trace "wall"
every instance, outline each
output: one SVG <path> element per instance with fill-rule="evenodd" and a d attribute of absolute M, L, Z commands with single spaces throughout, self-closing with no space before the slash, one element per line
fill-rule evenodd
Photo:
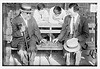
<path fill-rule="evenodd" d="M 79 10 L 81 14 L 87 18 L 88 19 L 88 23 L 93 23 L 98 24 L 94 22 L 96 22 L 95 17 L 95 13 L 90 12 L 90 4 L 92 3 L 78 3 L 80 10 Z M 9 11 L 10 10 L 15 10 L 20 8 L 21 3 L 3 3 L 2 6 L 2 13 L 3 11 L 2 16 L 3 14 L 2 18 L 4 19 L 7 15 L 7 14 Z M 69 3 L 51 3 L 45 3 L 46 7 L 49 8 L 54 7 L 52 6 L 58 5 L 65 9 L 69 9 L 68 8 Z M 28 3 L 33 7 L 31 8 L 36 8 L 36 5 L 39 3 Z M 92 37 L 96 36 L 93 34 L 89 34 L 92 35 L 94 36 Z M 66 8 L 65 5 L 65 4 L 66 4 Z M 3 21 L 4 23 L 4 20 Z M 89 40 L 90 42 L 90 39 Z"/>

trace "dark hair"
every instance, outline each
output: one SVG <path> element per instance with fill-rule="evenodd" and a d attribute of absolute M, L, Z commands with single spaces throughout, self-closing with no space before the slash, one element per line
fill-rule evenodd
<path fill-rule="evenodd" d="M 39 10 L 46 7 L 45 6 L 43 3 L 39 3 L 37 6 L 38 11 Z"/>
<path fill-rule="evenodd" d="M 60 12 L 61 11 L 61 7 L 57 6 L 56 7 L 55 5 L 54 10 L 58 10 Z"/>
<path fill-rule="evenodd" d="M 79 7 L 77 3 L 70 3 L 69 6 L 69 8 L 72 8 L 73 6 L 74 10 L 74 11 L 78 11 L 79 9 Z"/>

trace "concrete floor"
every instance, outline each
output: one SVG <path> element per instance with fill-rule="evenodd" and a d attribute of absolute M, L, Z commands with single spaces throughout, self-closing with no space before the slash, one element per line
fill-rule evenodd
<path fill-rule="evenodd" d="M 66 66 L 65 63 L 65 59 L 63 57 L 63 51 L 52 51 L 52 52 L 51 56 L 50 53 L 49 55 L 50 51 L 37 51 L 37 54 L 35 58 L 34 65 L 35 66 Z M 97 59 L 93 59 L 91 56 L 87 56 L 88 52 L 89 51 L 85 50 L 82 52 L 82 56 L 81 61 L 79 66 L 96 66 L 97 64 L 96 65 L 93 63 L 96 63 Z M 15 51 L 13 51 L 14 57 L 16 57 L 20 62 L 19 57 L 18 55 L 17 55 Z"/>
<path fill-rule="evenodd" d="M 43 61 L 43 64 L 42 63 L 41 61 L 39 65 L 59 65 L 62 66 L 62 65 L 65 65 L 65 59 L 63 58 L 63 51 L 52 51 L 52 55 L 49 57 L 49 54 L 48 53 L 50 53 L 49 51 L 38 51 L 37 56 L 36 57 L 42 57 L 41 60 L 45 60 Z M 82 53 L 82 58 L 81 58 L 80 66 L 90 66 L 93 65 L 93 61 L 95 62 L 96 60 L 92 58 L 91 56 L 87 56 L 87 53 L 88 51 L 86 50 L 83 51 L 83 53 Z M 43 58 L 47 58 L 47 59 L 43 59 Z M 37 62 L 37 61 L 34 61 Z M 90 62 L 90 61 L 92 61 Z M 48 59 L 49 59 L 49 60 Z M 45 62 L 46 61 L 46 62 Z M 49 64 L 48 63 L 49 63 Z M 37 65 L 37 64 L 36 65 Z"/>
<path fill-rule="evenodd" d="M 37 56 L 41 58 L 42 57 L 42 59 L 41 60 L 44 60 L 43 62 L 40 62 L 40 65 L 65 65 L 65 61 L 63 57 L 63 52 L 62 51 L 52 51 L 52 54 L 51 55 L 49 54 L 50 53 L 50 51 L 38 51 Z M 47 58 L 45 60 L 43 58 Z M 48 63 L 50 63 L 48 64 Z M 46 61 L 46 62 L 45 61 Z M 43 63 L 43 64 L 42 64 Z M 44 63 L 45 63 L 45 64 Z"/>

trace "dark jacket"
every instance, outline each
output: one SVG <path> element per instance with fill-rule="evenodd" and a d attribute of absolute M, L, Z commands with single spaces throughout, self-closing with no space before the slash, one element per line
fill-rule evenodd
<path fill-rule="evenodd" d="M 89 35 L 89 30 L 87 20 L 85 17 L 81 16 L 80 15 L 80 20 L 78 26 L 78 28 L 76 32 L 76 36 L 74 37 L 78 38 L 79 41 L 82 46 L 83 46 L 85 42 Z M 65 42 L 68 40 L 70 35 L 69 36 L 70 30 L 70 26 L 71 16 L 69 15 L 70 16 L 66 16 L 64 20 L 64 25 L 63 23 L 62 29 L 59 36 L 58 37 L 59 40 L 65 40 Z"/>
<path fill-rule="evenodd" d="M 12 32 L 13 39 L 12 44 L 13 47 L 17 47 L 17 45 L 19 42 L 24 40 L 24 38 L 21 34 L 20 29 L 18 27 L 20 24 L 25 23 L 22 17 L 21 16 L 17 16 L 12 22 L 13 22 L 12 25 L 13 34 Z M 28 20 L 28 28 L 27 29 L 28 33 L 25 35 L 29 35 L 29 38 L 35 41 L 38 41 L 39 40 L 39 42 L 42 38 L 40 31 L 36 22 L 34 18 L 32 16 L 31 19 Z M 38 39 L 38 40 L 37 40 L 37 39 Z"/>

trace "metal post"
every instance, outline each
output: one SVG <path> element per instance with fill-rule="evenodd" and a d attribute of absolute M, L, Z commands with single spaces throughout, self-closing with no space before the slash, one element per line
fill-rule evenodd
<path fill-rule="evenodd" d="M 52 28 L 52 26 L 50 26 L 50 43 L 52 40 L 51 36 L 52 32 L 51 34 Z"/>

